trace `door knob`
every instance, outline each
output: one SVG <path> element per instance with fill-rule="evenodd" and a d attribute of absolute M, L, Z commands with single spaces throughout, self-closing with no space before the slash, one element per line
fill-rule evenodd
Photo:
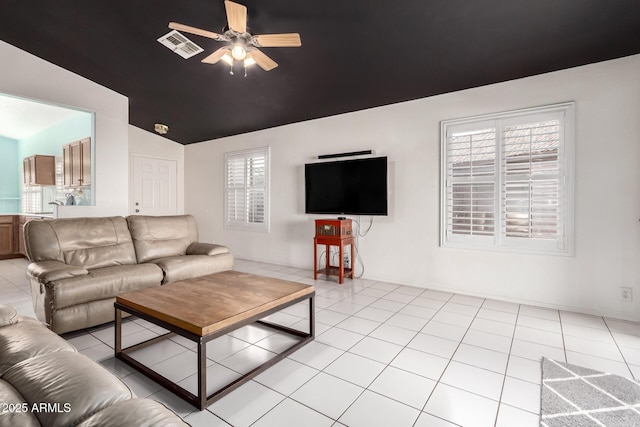
<path fill-rule="evenodd" d="M 140 212 L 139 209 L 136 209 L 135 212 L 138 213 Z"/>

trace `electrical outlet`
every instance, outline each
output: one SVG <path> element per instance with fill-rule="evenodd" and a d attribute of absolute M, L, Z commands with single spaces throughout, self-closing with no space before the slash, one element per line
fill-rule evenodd
<path fill-rule="evenodd" d="M 624 302 L 632 302 L 633 297 L 632 288 L 628 287 L 620 287 L 620 300 Z"/>

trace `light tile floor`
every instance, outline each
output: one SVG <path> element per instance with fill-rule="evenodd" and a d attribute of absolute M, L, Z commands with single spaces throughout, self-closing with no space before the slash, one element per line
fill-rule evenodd
<path fill-rule="evenodd" d="M 119 376 L 138 396 L 156 399 L 166 404 L 193 426 L 415 426 L 539 426 L 541 370 L 541 356 L 638 379 L 640 375 L 640 324 L 636 323 L 362 279 L 348 280 L 341 286 L 331 280 L 314 281 L 310 270 L 240 260 L 236 261 L 236 270 L 316 285 L 316 339 L 227 396 L 200 412 L 113 357 L 114 330 L 112 324 L 64 335 L 79 350 Z M 248 326 L 210 343 L 208 349 L 208 383 L 210 391 L 238 377 L 291 343 L 292 338 L 261 327 Z M 196 387 L 196 363 L 193 343 L 178 337 L 139 351 L 136 357 L 193 392 Z M 0 261 L 0 302 L 14 305 L 22 315 L 33 316 L 29 287 L 25 275 L 26 259 Z M 162 333 L 161 328 L 138 319 L 123 322 L 124 345 L 128 345 Z M 272 316 L 270 320 L 301 328 L 306 326 L 306 301 Z"/>

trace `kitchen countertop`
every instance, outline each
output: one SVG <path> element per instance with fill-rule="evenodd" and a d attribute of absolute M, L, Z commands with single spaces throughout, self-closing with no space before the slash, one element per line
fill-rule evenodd
<path fill-rule="evenodd" d="M 53 212 L 41 213 L 36 213 L 16 212 L 7 212 L 3 213 L 0 213 L 0 216 L 24 216 L 35 217 L 50 218 L 54 218 L 54 214 Z"/>

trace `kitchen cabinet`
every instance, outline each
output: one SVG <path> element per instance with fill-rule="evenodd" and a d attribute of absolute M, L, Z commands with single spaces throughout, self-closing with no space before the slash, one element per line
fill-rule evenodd
<path fill-rule="evenodd" d="M 14 241 L 15 230 L 14 225 L 14 216 L 10 215 L 4 215 L 0 217 L 0 256 L 4 256 L 11 255 L 15 252 Z"/>
<path fill-rule="evenodd" d="M 73 168 L 72 170 L 71 148 L 71 144 L 63 145 L 63 186 L 66 187 L 71 186 L 72 182 L 73 182 L 72 177 Z"/>
<path fill-rule="evenodd" d="M 0 215 L 0 259 L 16 258 L 24 256 L 26 257 L 25 245 L 23 231 L 25 223 L 34 219 L 48 219 L 48 217 L 7 215 Z"/>
<path fill-rule="evenodd" d="M 26 185 L 55 185 L 55 157 L 47 155 L 32 155 L 34 156 L 27 157 L 23 159 L 23 183 Z"/>
<path fill-rule="evenodd" d="M 72 142 L 63 146 L 63 183 L 64 187 L 77 188 L 91 185 L 91 138 L 84 138 L 84 139 Z"/>

